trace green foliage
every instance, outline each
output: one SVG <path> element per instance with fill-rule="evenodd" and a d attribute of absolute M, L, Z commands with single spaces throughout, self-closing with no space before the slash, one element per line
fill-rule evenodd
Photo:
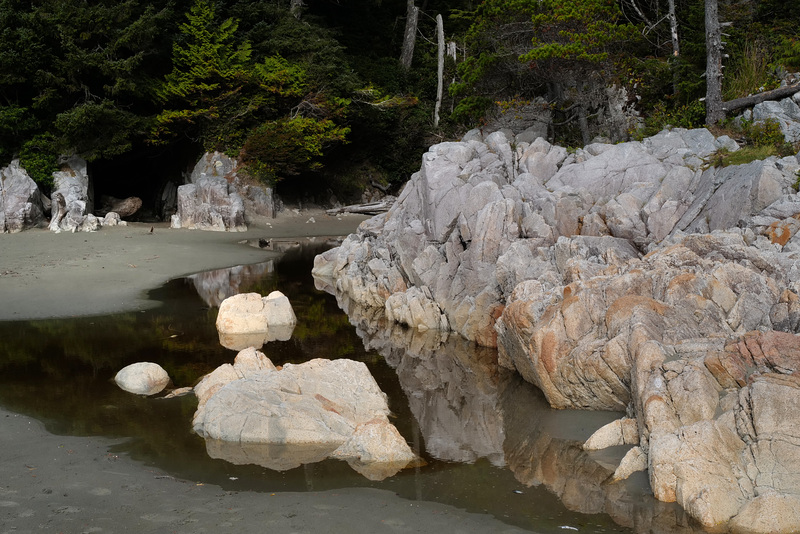
<path fill-rule="evenodd" d="M 8 161 L 14 156 L 19 147 L 19 143 L 21 139 L 28 138 L 36 128 L 37 123 L 29 109 L 13 104 L 10 105 L 0 106 L 0 161 Z"/>
<path fill-rule="evenodd" d="M 133 138 L 145 130 L 145 119 L 118 107 L 111 101 L 106 99 L 100 102 L 85 102 L 57 115 L 54 124 L 61 137 L 60 142 L 56 145 L 61 153 L 78 153 L 89 161 L 101 158 L 109 158 L 129 151 L 132 146 Z"/>
<path fill-rule="evenodd" d="M 776 48 L 776 54 L 775 63 L 782 65 L 787 70 L 796 70 L 800 69 L 800 38 L 795 34 L 793 35 L 780 35 L 778 44 Z"/>
<path fill-rule="evenodd" d="M 214 6 L 206 0 L 196 0 L 186 15 L 187 21 L 179 26 L 181 37 L 173 46 L 173 68 L 155 92 L 157 99 L 169 107 L 157 115 L 151 137 L 152 141 L 163 142 L 182 134 L 200 142 L 207 148 L 219 148 L 215 144 L 226 139 L 229 132 L 219 130 L 231 118 L 241 111 L 238 95 L 241 85 L 247 78 L 251 50 L 248 42 L 236 46 L 234 38 L 238 25 L 237 21 L 229 18 L 219 23 L 216 19 Z"/>
<path fill-rule="evenodd" d="M 722 149 L 711 155 L 707 161 L 708 165 L 714 167 L 743 164 L 773 156 L 783 157 L 794 155 L 800 147 L 786 142 L 778 122 L 772 119 L 755 122 L 745 120 L 729 121 L 725 126 L 735 135 L 741 138 L 742 148 L 733 152 Z"/>
<path fill-rule="evenodd" d="M 53 186 L 53 173 L 59 170 L 58 163 L 54 148 L 55 139 L 53 135 L 48 133 L 38 135 L 23 144 L 19 154 L 20 164 L 45 193 L 49 194 Z"/>
<path fill-rule="evenodd" d="M 645 120 L 644 127 L 631 134 L 637 139 L 641 139 L 656 134 L 665 128 L 676 127 L 692 129 L 704 126 L 705 122 L 705 107 L 703 102 L 698 101 L 694 101 L 689 104 L 669 107 L 666 102 L 658 102 L 654 107 L 650 114 Z"/>
<path fill-rule="evenodd" d="M 593 0 L 569 1 L 544 0 L 536 4 L 537 8 L 531 19 L 536 32 L 532 40 L 532 49 L 520 57 L 521 61 L 562 60 L 577 62 L 602 63 L 608 60 L 611 51 L 621 43 L 633 39 L 637 32 L 633 25 L 621 21 L 622 13 L 617 3 L 606 0 Z"/>
<path fill-rule="evenodd" d="M 723 78 L 724 85 L 723 90 L 723 99 L 727 101 L 776 88 L 779 82 L 773 75 L 774 71 L 770 66 L 770 53 L 766 42 L 762 40 L 747 39 L 732 56 L 737 59 L 728 67 L 728 75 Z"/>
<path fill-rule="evenodd" d="M 292 118 L 284 118 L 266 122 L 249 134 L 241 153 L 241 158 L 247 172 L 251 177 L 270 184 L 274 183 L 281 177 L 288 175 L 295 175 L 307 170 L 319 170 L 322 165 L 319 160 L 325 148 L 333 143 L 345 143 L 349 128 L 339 126 L 329 119 L 319 120 L 299 116 Z"/>

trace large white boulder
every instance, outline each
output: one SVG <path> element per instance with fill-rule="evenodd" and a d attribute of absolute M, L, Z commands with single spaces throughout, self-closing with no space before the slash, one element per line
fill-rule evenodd
<path fill-rule="evenodd" d="M 262 354 L 244 351 L 237 356 L 236 364 L 223 366 L 200 382 L 196 389 L 200 402 L 193 420 L 194 430 L 207 440 L 209 454 L 237 463 L 253 463 L 281 470 L 330 457 L 346 460 L 369 478 L 383 478 L 397 472 L 415 459 L 413 452 L 388 419 L 389 410 L 385 394 L 381 391 L 365 364 L 350 360 L 328 360 L 316 359 L 299 365 L 287 364 L 280 370 L 275 369 Z"/>

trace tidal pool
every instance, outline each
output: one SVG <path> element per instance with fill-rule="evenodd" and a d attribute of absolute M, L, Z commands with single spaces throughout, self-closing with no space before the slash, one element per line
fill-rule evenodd
<path fill-rule="evenodd" d="M 642 472 L 623 484 L 605 484 L 625 449 L 588 454 L 579 446 L 595 429 L 621 416 L 617 413 L 550 410 L 539 391 L 513 374 L 497 368 L 495 350 L 477 347 L 455 336 L 416 332 L 388 323 L 374 310 L 357 309 L 316 287 L 310 273 L 314 256 L 329 246 L 306 243 L 289 247 L 280 258 L 259 264 L 212 271 L 173 281 L 150 292 L 149 297 L 162 305 L 145 311 L 106 316 L 0 323 L 0 406 L 39 419 L 55 434 L 118 438 L 112 451 L 164 470 L 174 476 L 235 491 L 309 491 L 353 487 L 374 487 L 393 491 L 405 499 L 440 502 L 478 513 L 487 513 L 508 524 L 538 532 L 678 532 L 694 530 L 678 506 L 654 501 Z M 328 460 L 280 472 L 253 465 L 237 465 L 208 456 L 205 441 L 190 430 L 196 402 L 193 395 L 168 399 L 139 397 L 120 390 L 112 380 L 117 371 L 132 362 L 156 361 L 169 372 L 175 388 L 194 385 L 203 375 L 232 360 L 237 352 L 221 347 L 214 324 L 219 303 L 230 294 L 254 291 L 265 295 L 277 289 L 289 297 L 299 321 L 290 340 L 269 342 L 260 349 L 276 364 L 299 363 L 315 358 L 348 358 L 364 362 L 388 397 L 394 424 L 425 462 L 380 482 L 369 481 L 342 461 Z"/>

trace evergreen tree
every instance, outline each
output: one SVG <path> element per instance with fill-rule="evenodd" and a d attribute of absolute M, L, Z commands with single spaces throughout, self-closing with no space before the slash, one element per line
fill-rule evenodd
<path fill-rule="evenodd" d="M 208 0 L 196 0 L 186 16 L 187 20 L 179 26 L 181 37 L 173 46 L 173 68 L 156 92 L 156 97 L 168 107 L 157 115 L 152 136 L 154 140 L 164 141 L 179 135 L 184 135 L 208 148 L 225 148 L 225 141 L 233 134 L 230 122 L 242 111 L 242 103 L 238 97 L 241 87 L 248 79 L 248 69 L 251 51 L 249 43 L 235 44 L 235 35 L 239 22 L 229 18 L 219 23 L 216 19 L 214 6 Z"/>
<path fill-rule="evenodd" d="M 564 108 L 568 122 L 577 119 L 584 142 L 588 142 L 589 130 L 587 119 L 588 112 L 605 106 L 605 87 L 616 75 L 617 62 L 625 44 L 636 37 L 636 28 L 623 20 L 621 11 L 614 0 L 541 0 L 533 3 L 523 0 L 486 0 L 476 11 L 465 42 L 471 54 L 459 67 L 460 82 L 452 86 L 451 91 L 463 98 L 456 109 L 456 115 L 471 120 L 484 113 L 493 102 L 537 95 L 545 96 L 558 107 Z"/>

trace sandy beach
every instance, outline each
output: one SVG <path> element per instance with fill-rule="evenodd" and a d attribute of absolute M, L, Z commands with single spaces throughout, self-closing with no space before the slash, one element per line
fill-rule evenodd
<path fill-rule="evenodd" d="M 96 315 L 144 308 L 153 305 L 144 298 L 144 292 L 177 277 L 202 271 L 264 261 L 275 254 L 240 242 L 249 240 L 319 236 L 342 236 L 353 232 L 366 217 L 358 215 L 329 216 L 322 210 L 308 210 L 297 213 L 285 209 L 276 219 L 260 219 L 249 225 L 248 232 L 212 232 L 171 228 L 165 223 L 155 224 L 131 223 L 127 226 L 109 227 L 88 233 L 53 233 L 45 229 L 34 229 L 14 234 L 0 234 L 0 320 L 13 320 Z"/>
<path fill-rule="evenodd" d="M 476 533 L 523 532 L 488 515 L 471 514 L 450 506 L 403 499 L 388 491 L 364 488 L 302 493 L 229 492 L 213 485 L 178 478 L 110 451 L 115 443 L 108 439 L 52 435 L 38 421 L 0 408 L 0 533 L 51 532 L 77 533 L 154 532 L 200 533 L 222 531 L 300 533 L 377 533 L 385 532 Z M 245 233 L 220 233 L 170 229 L 166 225 L 134 224 L 125 227 L 105 228 L 93 233 L 54 234 L 46 230 L 30 230 L 18 234 L 0 235 L 0 321 L 103 314 L 150 307 L 144 293 L 175 277 L 205 270 L 263 261 L 275 253 L 241 243 L 248 240 L 345 235 L 353 231 L 365 217 L 352 215 L 332 217 L 319 210 L 296 213 L 288 210 L 275 219 L 259 221 Z"/>

